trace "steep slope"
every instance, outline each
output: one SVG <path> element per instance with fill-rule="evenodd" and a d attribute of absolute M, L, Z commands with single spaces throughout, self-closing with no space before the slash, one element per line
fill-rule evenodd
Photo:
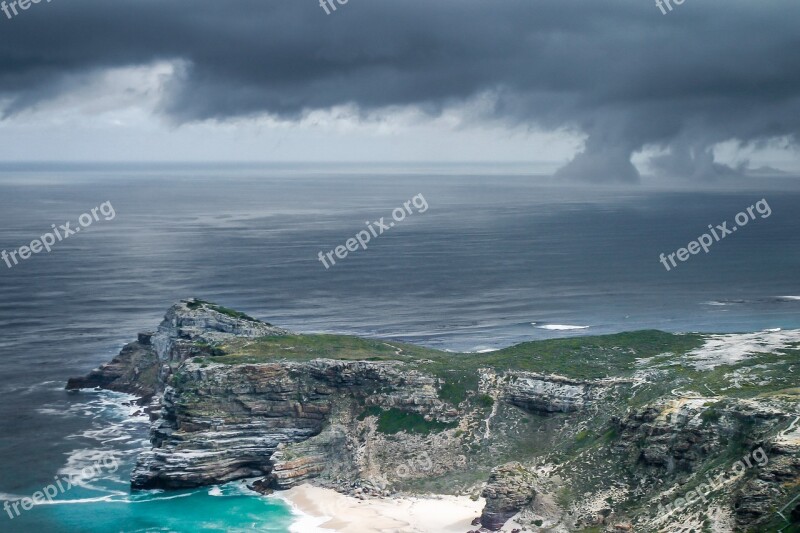
<path fill-rule="evenodd" d="M 253 487 L 260 491 L 285 489 L 306 481 L 362 497 L 389 496 L 395 493 L 460 493 L 486 497 L 482 526 L 497 530 L 511 516 L 534 531 L 737 531 L 798 530 L 800 478 L 800 386 L 798 382 L 800 331 L 775 331 L 744 335 L 675 335 L 654 331 L 526 343 L 488 354 L 453 354 L 395 342 L 329 335 L 295 335 L 232 310 L 197 300 L 187 300 L 172 307 L 155 333 L 142 334 L 111 362 L 83 378 L 70 380 L 67 388 L 100 387 L 135 393 L 150 399 L 153 449 L 140 457 L 131 479 L 133 488 L 184 488 L 258 477 Z"/>

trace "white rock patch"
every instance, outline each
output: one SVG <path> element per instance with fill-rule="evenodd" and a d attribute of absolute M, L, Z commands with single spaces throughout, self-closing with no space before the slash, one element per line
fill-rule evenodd
<path fill-rule="evenodd" d="M 738 334 L 708 335 L 703 346 L 687 353 L 688 363 L 700 370 L 709 370 L 722 365 L 732 365 L 744 360 L 753 355 L 761 353 L 771 353 L 779 350 L 791 348 L 793 344 L 800 343 L 800 330 L 767 330 L 754 333 Z"/>

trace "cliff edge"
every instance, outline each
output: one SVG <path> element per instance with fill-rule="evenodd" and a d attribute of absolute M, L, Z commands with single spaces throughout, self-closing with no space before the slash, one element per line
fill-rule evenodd
<path fill-rule="evenodd" d="M 335 335 L 298 335 L 213 303 L 190 298 L 171 307 L 156 331 L 142 333 L 113 360 L 81 378 L 69 379 L 67 389 L 100 388 L 137 394 L 151 413 L 151 450 L 139 456 L 130 481 L 134 489 L 179 489 L 253 478 L 255 491 L 283 490 L 305 481 L 363 498 L 426 493 L 466 494 L 487 499 L 479 524 L 487 530 L 500 530 L 509 517 L 533 531 L 735 531 L 798 530 L 800 483 L 800 332 L 761 332 L 756 342 L 737 342 L 736 336 L 677 335 L 656 331 L 530 342 L 486 354 L 454 354 L 396 342 Z"/>

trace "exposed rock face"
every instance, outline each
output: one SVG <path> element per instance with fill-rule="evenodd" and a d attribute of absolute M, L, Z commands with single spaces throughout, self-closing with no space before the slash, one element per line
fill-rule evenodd
<path fill-rule="evenodd" d="M 324 472 L 330 477 L 352 480 L 358 478 L 359 473 L 354 464 L 354 459 L 347 434 L 343 427 L 337 424 L 328 426 L 319 434 L 307 440 L 291 445 L 281 445 L 272 457 L 273 470 L 265 479 L 268 486 L 277 490 L 285 490 L 319 476 Z"/>
<path fill-rule="evenodd" d="M 650 509 L 685 495 L 697 475 L 717 474 L 748 451 L 762 446 L 770 460 L 740 476 L 726 476 L 713 502 L 728 514 L 710 526 L 713 531 L 748 531 L 771 523 L 769 513 L 791 501 L 793 488 L 800 485 L 800 417 L 796 392 L 747 399 L 679 393 L 672 382 L 653 383 L 668 373 L 658 366 L 646 369 L 651 382 L 637 375 L 590 380 L 515 370 L 499 366 L 460 365 L 457 354 L 434 360 L 392 351 L 372 356 L 373 344 L 361 345 L 360 361 L 348 351 L 339 359 L 313 358 L 331 347 L 314 338 L 307 352 L 293 352 L 298 337 L 262 339 L 287 336 L 287 331 L 207 302 L 188 300 L 171 307 L 156 332 L 142 333 L 113 360 L 82 378 L 70 379 L 67 389 L 98 387 L 136 394 L 151 400 L 151 449 L 138 458 L 131 480 L 132 488 L 187 488 L 259 476 L 253 487 L 257 491 L 283 490 L 307 481 L 360 497 L 387 496 L 397 491 L 462 493 L 487 498 L 481 521 L 483 527 L 498 531 L 513 515 L 520 524 L 561 533 L 599 524 L 633 531 L 670 531 L 694 517 L 704 525 L 705 508 L 671 511 L 673 516 L 648 516 Z M 258 346 L 256 351 L 218 359 L 223 347 Z M 798 512 L 796 504 L 784 511 L 787 518 Z M 613 354 L 628 354 L 630 350 L 613 348 Z M 260 352 L 262 343 L 274 351 Z"/>
<path fill-rule="evenodd" d="M 776 410 L 747 401 L 728 400 L 711 408 L 717 401 L 711 398 L 685 398 L 660 402 L 631 414 L 619 422 L 621 437 L 618 447 L 622 449 L 637 450 L 639 454 L 638 459 L 646 466 L 660 468 L 667 472 L 680 471 L 694 473 L 708 457 L 723 453 L 731 441 L 740 440 L 743 449 L 753 448 L 763 443 L 756 437 L 763 434 L 769 427 L 786 419 L 786 415 Z M 771 481 L 781 480 L 779 462 L 770 464 L 769 468 L 761 471 L 762 475 L 772 477 Z M 781 451 L 781 446 L 773 445 L 770 451 L 776 458 L 780 455 L 796 453 L 793 449 Z M 752 438 L 743 440 L 741 435 L 747 435 L 747 429 Z M 790 478 L 784 473 L 783 481 Z"/>
<path fill-rule="evenodd" d="M 84 388 L 101 388 L 121 392 L 127 392 L 141 396 L 144 401 L 149 400 L 155 393 L 158 387 L 157 365 L 158 359 L 154 350 L 147 344 L 142 343 L 140 336 L 140 341 L 131 343 L 123 347 L 119 355 L 109 363 L 102 365 L 84 377 L 74 378 L 69 379 L 66 387 L 69 391 Z"/>
<path fill-rule="evenodd" d="M 512 517 L 518 513 L 532 501 L 536 495 L 536 476 L 517 461 L 497 467 L 492 471 L 487 484 L 481 495 L 487 500 L 480 519 L 482 526 L 493 531 L 498 531 Z"/>
<path fill-rule="evenodd" d="M 773 502 L 781 500 L 784 495 L 780 488 L 796 486 L 800 476 L 800 429 L 793 432 L 787 432 L 779 435 L 773 441 L 766 443 L 765 452 L 770 461 L 757 470 L 755 479 L 748 480 L 736 493 L 733 500 L 736 522 L 743 529 L 747 529 L 767 519 L 773 512 L 772 506 Z M 800 509 L 800 504 L 793 512 L 791 508 L 785 510 L 785 515 L 790 516 Z M 795 516 L 795 521 L 800 522 L 800 517 Z"/>
<path fill-rule="evenodd" d="M 175 377 L 180 386 L 167 388 L 163 397 L 161 415 L 152 428 L 153 450 L 140 456 L 132 475 L 133 488 L 174 488 L 191 487 L 268 474 L 272 470 L 270 459 L 279 444 L 303 440 L 320 432 L 324 418 L 330 409 L 326 390 L 316 390 L 312 383 L 293 378 L 288 367 L 281 365 L 244 365 L 238 366 L 212 365 L 206 368 L 188 362 Z"/>
<path fill-rule="evenodd" d="M 317 359 L 301 363 L 288 362 L 243 365 L 197 364 L 191 358 L 214 355 L 215 345 L 231 338 L 281 336 L 289 332 L 199 300 L 186 300 L 170 308 L 156 333 L 141 333 L 137 341 L 126 346 L 118 357 L 83 378 L 70 379 L 68 389 L 100 387 L 154 397 L 150 412 L 155 414 L 151 432 L 152 451 L 141 454 L 132 473 L 132 487 L 139 489 L 162 488 L 177 489 L 225 482 L 246 477 L 266 476 L 262 485 L 282 490 L 324 473 L 342 488 L 360 477 L 360 470 L 370 471 L 367 458 L 351 451 L 358 446 L 348 432 L 362 423 L 355 419 L 368 405 L 417 413 L 432 419 L 452 420 L 458 413 L 437 395 L 438 379 L 396 362 L 347 361 Z"/>
<path fill-rule="evenodd" d="M 156 333 L 151 335 L 151 341 L 161 361 L 172 362 L 180 362 L 188 358 L 202 353 L 196 346 L 196 341 L 204 341 L 208 343 L 220 342 L 233 337 L 258 337 L 280 335 L 286 335 L 287 331 L 242 315 L 236 316 L 226 309 L 194 299 L 189 299 L 171 307 L 166 314 Z"/>
<path fill-rule="evenodd" d="M 606 383 L 599 381 L 574 380 L 558 376 L 549 376 L 526 372 L 508 372 L 511 380 L 506 392 L 507 401 L 529 411 L 541 414 L 547 414 L 561 412 L 574 412 L 582 409 L 590 404 L 600 396 Z"/>
<path fill-rule="evenodd" d="M 109 363 L 102 365 L 84 377 L 70 378 L 66 386 L 68 390 L 97 387 L 149 397 L 163 388 L 172 369 L 171 363 L 179 364 L 187 358 L 205 353 L 204 348 L 198 348 L 196 341 L 217 342 L 233 337 L 253 337 L 288 334 L 287 331 L 250 318 L 242 318 L 225 314 L 226 309 L 194 299 L 189 299 L 170 307 L 156 332 L 143 332 L 138 334 L 137 341 L 129 344 Z"/>
<path fill-rule="evenodd" d="M 662 405 L 648 407 L 629 416 L 620 423 L 622 438 L 619 445 L 623 448 L 636 447 L 640 454 L 639 458 L 645 465 L 663 468 L 668 472 L 678 471 L 693 472 L 701 462 L 711 455 L 720 453 L 728 439 L 732 438 L 740 428 L 730 413 L 719 413 L 713 424 L 702 414 L 708 412 L 704 406 L 706 399 L 695 400 L 675 400 Z"/>
<path fill-rule="evenodd" d="M 791 418 L 772 403 L 748 400 L 704 398 L 696 397 L 664 400 L 630 414 L 619 421 L 620 438 L 614 449 L 624 456 L 627 451 L 630 463 L 644 468 L 640 472 L 655 479 L 655 485 L 667 490 L 661 501 L 678 507 L 675 519 L 698 512 L 697 508 L 675 503 L 677 498 L 686 496 L 689 489 L 681 488 L 687 478 L 697 480 L 688 487 L 702 489 L 704 507 L 711 507 L 705 501 L 714 499 L 717 505 L 730 505 L 737 532 L 756 530 L 774 517 L 775 504 L 791 497 L 792 493 L 785 489 L 800 481 L 800 441 L 783 434 L 775 435 L 775 428 L 787 423 Z M 672 479 L 671 484 L 661 485 L 663 478 Z M 657 516 L 655 524 L 663 528 L 661 518 Z M 717 462 L 713 469 L 706 466 L 712 462 Z"/>
<path fill-rule="evenodd" d="M 411 371 L 403 371 L 402 364 L 394 363 L 318 359 L 305 363 L 275 363 L 236 365 L 211 364 L 203 367 L 188 360 L 174 376 L 175 386 L 168 386 L 163 396 L 160 418 L 154 423 L 151 439 L 155 449 L 140 456 L 132 476 L 133 488 L 183 488 L 224 482 L 245 477 L 265 475 L 268 487 L 286 489 L 327 471 L 330 475 L 355 461 L 347 450 L 348 443 L 341 425 L 331 425 L 329 416 L 336 409 L 336 420 L 352 426 L 365 405 L 380 405 L 385 408 L 399 407 L 431 416 L 445 416 L 448 406 L 436 397 L 433 378 Z M 330 464 L 331 455 L 340 457 L 340 464 Z M 290 443 L 303 443 L 289 449 Z"/>

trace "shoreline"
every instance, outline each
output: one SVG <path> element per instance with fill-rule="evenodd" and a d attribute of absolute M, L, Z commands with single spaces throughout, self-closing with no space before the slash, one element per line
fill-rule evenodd
<path fill-rule="evenodd" d="M 333 490 L 304 484 L 274 495 L 287 502 L 302 518 L 303 532 L 309 532 L 309 526 L 314 527 L 314 533 L 384 533 L 390 531 L 394 533 L 462 533 L 481 527 L 472 525 L 472 521 L 480 515 L 484 505 L 483 498 L 474 501 L 465 496 L 431 495 L 424 497 L 405 497 L 363 500 L 341 494 Z M 509 521 L 502 531 L 509 531 L 514 521 Z M 300 531 L 294 525 L 292 531 Z"/>

